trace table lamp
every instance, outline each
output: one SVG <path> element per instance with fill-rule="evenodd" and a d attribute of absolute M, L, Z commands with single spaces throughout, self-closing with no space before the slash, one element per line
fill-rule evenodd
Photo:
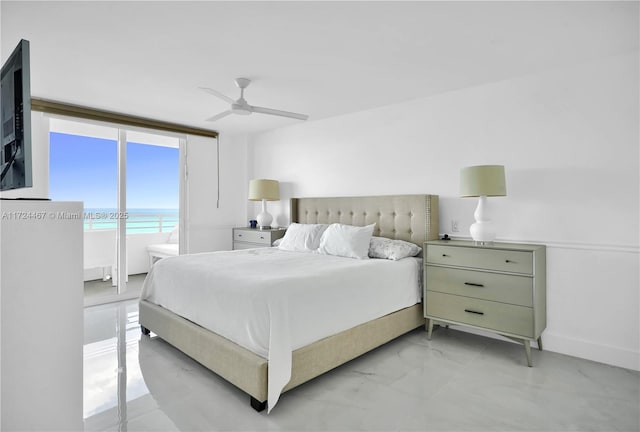
<path fill-rule="evenodd" d="M 279 184 L 277 180 L 259 179 L 250 180 L 249 189 L 249 195 L 248 199 L 254 201 L 262 201 L 262 211 L 258 214 L 256 218 L 260 229 L 270 229 L 273 218 L 266 210 L 266 201 L 275 201 L 280 199 L 279 192 Z"/>
<path fill-rule="evenodd" d="M 460 172 L 460 197 L 479 197 L 478 204 L 474 213 L 476 222 L 470 226 L 470 231 L 471 237 L 477 242 L 482 244 L 491 243 L 495 238 L 496 234 L 491 221 L 487 213 L 486 204 L 487 197 L 492 196 L 506 196 L 506 187 L 504 166 L 500 165 L 484 165 L 480 166 L 465 167 Z"/>

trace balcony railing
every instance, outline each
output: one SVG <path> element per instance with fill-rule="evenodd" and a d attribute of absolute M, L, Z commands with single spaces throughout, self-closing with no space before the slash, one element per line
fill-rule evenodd
<path fill-rule="evenodd" d="M 178 224 L 179 217 L 177 212 L 167 213 L 148 213 L 107 211 L 101 212 L 90 211 L 85 212 L 84 227 L 84 231 L 103 230 L 116 230 L 118 218 L 126 220 L 126 228 L 127 234 L 167 232 L 171 231 L 174 226 Z"/>

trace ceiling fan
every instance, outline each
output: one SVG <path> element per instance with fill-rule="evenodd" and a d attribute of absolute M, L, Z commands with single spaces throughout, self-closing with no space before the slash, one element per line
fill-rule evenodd
<path fill-rule="evenodd" d="M 255 106 L 249 105 L 244 98 L 244 90 L 251 82 L 251 80 L 246 78 L 238 78 L 234 80 L 236 85 L 240 90 L 241 92 L 239 100 L 235 100 L 215 90 L 209 88 L 201 87 L 199 88 L 205 91 L 229 103 L 230 103 L 230 109 L 215 115 L 212 117 L 205 120 L 207 121 L 216 121 L 231 114 L 248 115 L 252 113 L 259 113 L 287 117 L 302 120 L 308 120 L 308 115 L 291 112 Z"/>

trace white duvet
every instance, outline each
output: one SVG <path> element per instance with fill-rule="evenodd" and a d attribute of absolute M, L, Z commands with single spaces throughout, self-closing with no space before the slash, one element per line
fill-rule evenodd
<path fill-rule="evenodd" d="M 263 357 L 268 359 L 268 411 L 275 406 L 282 390 L 291 378 L 291 351 L 329 336 L 417 303 L 421 300 L 420 280 L 421 259 L 411 258 L 395 261 L 376 259 L 363 260 L 308 253 L 282 251 L 274 247 L 226 252 L 217 252 L 165 258 L 153 266 L 144 283 L 141 298 L 161 306 L 210 330 Z"/>

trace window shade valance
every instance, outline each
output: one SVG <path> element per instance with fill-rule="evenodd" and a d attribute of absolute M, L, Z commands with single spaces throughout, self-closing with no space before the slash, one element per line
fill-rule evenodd
<path fill-rule="evenodd" d="M 46 113 L 112 123 L 117 123 L 128 126 L 140 127 L 150 129 L 216 138 L 219 134 L 215 131 L 177 124 L 124 114 L 75 105 L 54 101 L 35 98 L 31 98 L 31 107 L 32 111 L 37 111 Z"/>

